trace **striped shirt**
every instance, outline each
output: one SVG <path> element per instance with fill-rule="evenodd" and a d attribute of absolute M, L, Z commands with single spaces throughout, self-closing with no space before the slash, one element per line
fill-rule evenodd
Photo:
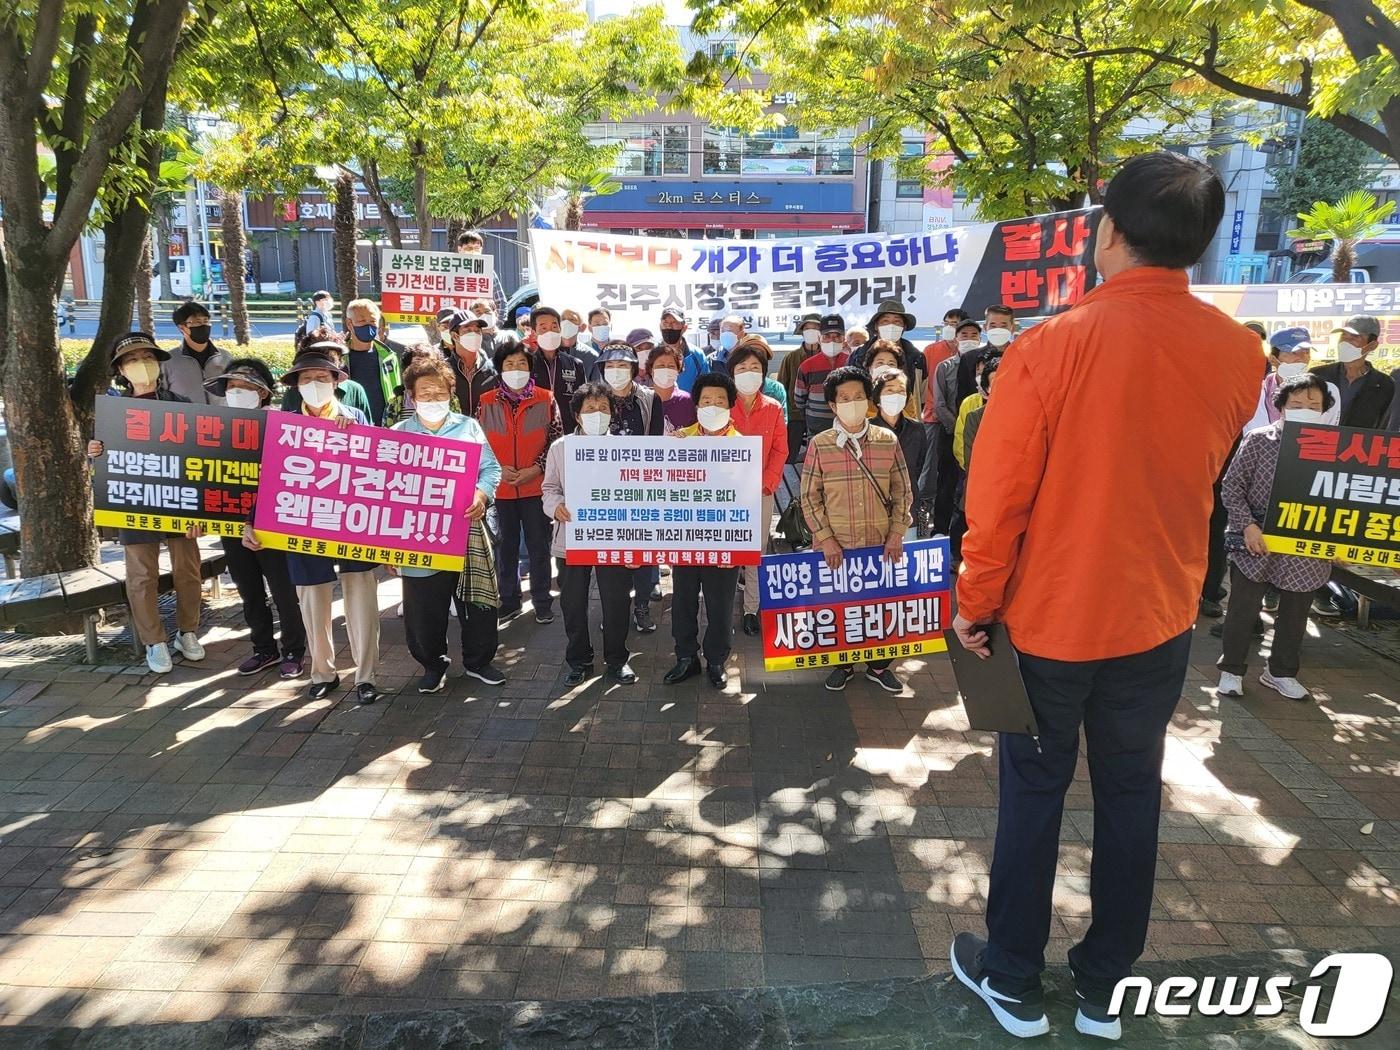
<path fill-rule="evenodd" d="M 814 548 L 832 537 L 846 550 L 884 544 L 891 538 L 903 535 L 910 525 L 911 488 L 908 471 L 896 433 L 883 427 L 867 426 L 867 433 L 860 439 L 862 452 L 860 463 L 846 447 L 837 446 L 838 433 L 832 428 L 814 436 L 808 445 L 801 476 L 801 507 L 812 532 Z M 878 494 L 860 464 L 862 461 L 882 490 Z M 891 502 L 893 513 L 886 509 L 885 499 Z"/>
<path fill-rule="evenodd" d="M 830 429 L 834 420 L 834 411 L 827 403 L 824 389 L 826 379 L 830 372 L 846 364 L 850 355 L 844 352 L 833 358 L 828 358 L 825 353 L 819 351 L 802 362 L 798 369 L 794 389 L 793 417 L 805 420 L 807 434 L 811 436 Z"/>

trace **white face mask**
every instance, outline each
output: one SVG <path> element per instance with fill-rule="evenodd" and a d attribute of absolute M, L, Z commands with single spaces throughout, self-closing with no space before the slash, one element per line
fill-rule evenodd
<path fill-rule="evenodd" d="M 576 337 L 579 331 L 579 326 L 575 322 L 568 320 L 561 321 L 560 332 L 563 339 L 571 339 Z"/>
<path fill-rule="evenodd" d="M 1325 420 L 1322 412 L 1314 409 L 1300 408 L 1284 408 L 1283 413 L 1284 421 L 1297 423 L 1320 424 Z"/>
<path fill-rule="evenodd" d="M 461 346 L 467 350 L 476 351 L 480 349 L 482 342 L 482 334 L 479 332 L 468 332 L 461 335 L 459 339 Z"/>
<path fill-rule="evenodd" d="M 812 346 L 820 342 L 820 329 L 804 329 L 801 334 L 804 345 Z"/>
<path fill-rule="evenodd" d="M 1308 367 L 1306 363 L 1298 362 L 1282 362 L 1277 367 L 1277 376 L 1282 381 L 1301 376 L 1306 373 Z"/>
<path fill-rule="evenodd" d="M 989 329 L 986 333 L 986 339 L 989 344 L 994 347 L 1005 347 L 1012 339 L 1013 334 L 1010 330 L 998 328 L 996 329 Z"/>
<path fill-rule="evenodd" d="M 160 374 L 160 364 L 155 360 L 127 361 L 120 366 L 120 371 L 134 387 L 147 387 L 155 385 Z"/>
<path fill-rule="evenodd" d="M 867 418 L 869 403 L 864 397 L 856 401 L 842 402 L 835 405 L 835 412 L 840 421 L 848 427 L 854 427 Z"/>
<path fill-rule="evenodd" d="M 536 334 L 536 343 L 539 348 L 546 351 L 553 351 L 557 350 L 561 343 L 563 337 L 561 332 L 540 332 Z"/>
<path fill-rule="evenodd" d="M 1362 359 L 1363 355 L 1363 351 L 1350 343 L 1340 342 L 1337 349 L 1338 360 L 1343 363 L 1353 363 Z"/>
<path fill-rule="evenodd" d="M 891 417 L 897 416 L 904 411 L 907 400 L 907 394 L 883 394 L 880 399 L 880 408 L 885 415 Z"/>
<path fill-rule="evenodd" d="M 668 368 L 659 368 L 653 370 L 651 374 L 653 385 L 658 388 L 663 389 L 670 389 L 674 387 L 678 378 L 679 373 L 676 369 Z"/>
<path fill-rule="evenodd" d="M 730 419 L 730 409 L 717 406 L 705 406 L 697 409 L 697 419 L 702 428 L 711 432 L 723 430 L 728 426 Z"/>
<path fill-rule="evenodd" d="M 830 358 L 837 356 L 843 351 L 844 347 L 843 343 L 839 341 L 833 342 L 822 342 L 820 346 L 821 352 Z"/>
<path fill-rule="evenodd" d="M 497 327 L 498 319 L 494 313 L 489 312 L 480 316 L 480 319 L 488 329 L 493 329 Z"/>
<path fill-rule="evenodd" d="M 431 425 L 443 421 L 450 412 L 450 401 L 417 401 L 415 405 L 415 412 L 423 422 Z"/>
<path fill-rule="evenodd" d="M 594 342 L 600 345 L 609 341 L 611 333 L 610 326 L 606 324 L 593 326 L 591 330 Z"/>
<path fill-rule="evenodd" d="M 608 433 L 610 425 L 610 413 L 604 412 L 583 412 L 580 417 L 582 432 L 589 436 L 602 436 Z"/>
<path fill-rule="evenodd" d="M 228 387 L 226 391 L 225 400 L 228 407 L 243 409 L 256 409 L 260 407 L 261 398 L 257 391 Z"/>
<path fill-rule="evenodd" d="M 905 328 L 900 324 L 896 323 L 887 323 L 878 326 L 878 334 L 881 339 L 892 341 L 899 341 L 902 337 Z"/>
<path fill-rule="evenodd" d="M 313 408 L 318 409 L 322 408 L 331 401 L 334 396 L 335 387 L 333 383 L 318 381 L 299 383 L 299 391 L 304 402 Z"/>
<path fill-rule="evenodd" d="M 951 342 L 955 339 L 956 333 L 956 329 L 954 325 L 944 324 L 941 329 L 941 337 L 944 341 Z"/>
<path fill-rule="evenodd" d="M 502 381 L 512 390 L 521 390 L 526 386 L 530 378 L 530 372 L 521 370 L 510 370 L 502 373 Z"/>
<path fill-rule="evenodd" d="M 957 346 L 959 354 L 964 354 L 975 350 L 981 345 L 979 341 L 975 339 L 964 339 L 958 341 Z"/>
<path fill-rule="evenodd" d="M 762 373 L 749 371 L 735 374 L 733 378 L 737 391 L 746 396 L 750 396 L 758 392 L 764 381 L 764 377 Z"/>
<path fill-rule="evenodd" d="M 632 379 L 632 371 L 628 366 L 619 368 L 608 368 L 604 370 L 604 377 L 609 386 L 616 391 L 622 391 L 629 385 Z"/>

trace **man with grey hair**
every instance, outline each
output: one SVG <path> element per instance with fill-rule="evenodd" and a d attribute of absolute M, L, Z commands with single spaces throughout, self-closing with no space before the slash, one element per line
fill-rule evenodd
<path fill-rule="evenodd" d="M 747 326 L 744 318 L 737 314 L 731 312 L 720 321 L 718 346 L 709 356 L 710 371 L 725 373 L 728 354 L 746 334 Z"/>

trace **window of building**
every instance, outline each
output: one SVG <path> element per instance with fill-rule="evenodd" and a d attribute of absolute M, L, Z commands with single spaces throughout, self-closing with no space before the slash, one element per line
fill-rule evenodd
<path fill-rule="evenodd" d="M 924 188 L 921 180 L 897 177 L 895 187 L 895 197 L 901 199 L 922 199 Z M 902 143 L 901 158 L 916 157 L 921 157 L 925 155 L 925 144 L 921 141 L 906 141 Z"/>
<path fill-rule="evenodd" d="M 689 174 L 690 126 L 685 124 L 651 124 L 623 122 L 587 124 L 585 134 L 593 145 L 615 147 L 617 151 L 612 173 L 618 177 L 684 176 Z"/>
<path fill-rule="evenodd" d="M 708 50 L 710 58 L 715 61 L 724 61 L 733 60 L 737 54 L 737 44 L 733 41 L 717 41 L 709 43 Z"/>
<path fill-rule="evenodd" d="M 854 174 L 853 132 L 844 131 L 833 134 L 801 131 L 792 127 L 784 127 L 748 134 L 732 129 L 706 126 L 703 137 L 703 174 L 715 176 L 768 176 L 801 177 L 844 176 Z"/>
<path fill-rule="evenodd" d="M 1253 250 L 1257 252 L 1267 252 L 1279 249 L 1285 224 L 1285 218 L 1280 208 L 1276 197 L 1263 197 L 1260 204 L 1260 211 L 1255 233 Z M 1225 227 L 1228 233 L 1228 223 Z"/>

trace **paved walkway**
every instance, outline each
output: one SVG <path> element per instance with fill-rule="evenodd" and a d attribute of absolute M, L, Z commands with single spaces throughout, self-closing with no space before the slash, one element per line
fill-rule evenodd
<path fill-rule="evenodd" d="M 409 690 L 372 707 L 302 699 L 305 684 L 240 678 L 230 668 L 246 654 L 236 602 L 218 602 L 206 612 L 208 659 L 157 680 L 124 666 L 130 649 L 108 648 L 113 664 L 82 669 L 57 646 L 0 645 L 0 1022 L 84 1027 L 238 1017 L 434 1009 L 486 1001 L 575 999 L 905 977 L 944 971 L 952 933 L 980 929 L 996 814 L 992 737 L 964 731 L 945 657 L 903 663 L 910 690 L 894 698 L 857 679 L 844 695 L 824 692 L 815 673 L 763 674 L 757 645 L 739 634 L 727 690 L 659 684 L 669 662 L 668 616 L 657 635 L 639 639 L 638 685 L 566 687 L 561 678 L 562 622 L 539 628 L 528 615 L 503 631 L 508 684 L 495 690 L 453 676 L 446 694 L 419 698 L 386 581 L 382 688 Z M 1304 649 L 1317 704 L 1293 705 L 1252 686 L 1243 703 L 1213 698 L 1215 642 L 1202 628 L 1167 750 L 1164 829 L 1148 961 L 1274 948 L 1328 949 L 1400 942 L 1400 763 L 1397 665 L 1325 626 Z M 1049 957 L 1055 962 L 1087 925 L 1090 798 L 1082 767 L 1067 810 Z"/>

